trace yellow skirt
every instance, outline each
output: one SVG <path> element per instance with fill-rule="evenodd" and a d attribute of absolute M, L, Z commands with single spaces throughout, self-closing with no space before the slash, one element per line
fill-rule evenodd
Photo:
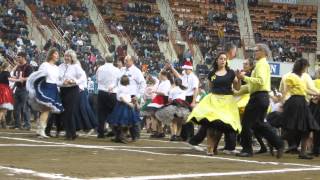
<path fill-rule="evenodd" d="M 241 117 L 244 112 L 245 108 L 248 103 L 250 98 L 250 94 L 244 94 L 240 96 L 235 96 L 235 97 L 239 111 Z"/>
<path fill-rule="evenodd" d="M 241 118 L 243 114 L 246 106 L 248 103 L 250 98 L 250 94 L 244 94 L 240 96 L 235 96 L 235 97 L 239 111 L 240 115 Z M 267 113 L 269 113 L 267 114 L 271 113 L 272 109 L 271 111 L 271 106 L 269 105 Z"/>
<path fill-rule="evenodd" d="M 206 119 L 210 122 L 217 121 L 215 120 L 220 120 L 225 123 L 229 125 L 236 131 L 240 133 L 242 128 L 241 127 L 240 117 L 238 108 L 237 103 L 233 95 L 219 95 L 210 93 L 200 101 L 200 103 L 196 106 L 188 117 L 187 122 L 194 121 L 195 123 L 199 123 L 203 120 Z"/>

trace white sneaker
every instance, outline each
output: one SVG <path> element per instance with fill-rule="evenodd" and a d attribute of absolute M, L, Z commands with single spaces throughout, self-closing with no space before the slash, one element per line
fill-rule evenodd
<path fill-rule="evenodd" d="M 202 152 L 205 151 L 204 148 L 201 147 L 197 145 L 192 145 L 188 143 L 187 143 L 191 148 L 191 149 Z"/>
<path fill-rule="evenodd" d="M 39 138 L 49 138 L 49 135 L 48 137 L 42 129 L 39 134 Z"/>
<path fill-rule="evenodd" d="M 96 130 L 92 129 L 87 133 L 86 133 L 84 137 L 88 137 L 94 133 L 95 131 Z"/>
<path fill-rule="evenodd" d="M 223 150 L 222 152 L 225 154 L 230 155 L 234 155 L 241 152 L 239 152 L 239 151 L 235 149 L 236 150 Z"/>

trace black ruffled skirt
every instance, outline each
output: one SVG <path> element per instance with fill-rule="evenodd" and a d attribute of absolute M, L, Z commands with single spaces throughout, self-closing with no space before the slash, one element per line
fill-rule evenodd
<path fill-rule="evenodd" d="M 293 95 L 285 103 L 283 107 L 283 120 L 282 125 L 283 123 L 283 128 L 287 130 L 291 130 L 303 132 L 317 131 L 320 130 L 320 128 L 312 113 L 304 96 Z"/>

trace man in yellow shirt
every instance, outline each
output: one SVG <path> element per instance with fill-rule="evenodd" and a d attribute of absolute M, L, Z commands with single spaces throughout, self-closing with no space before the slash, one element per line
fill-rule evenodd
<path fill-rule="evenodd" d="M 243 148 L 241 152 L 236 156 L 245 157 L 249 157 L 253 156 L 252 141 L 252 130 L 258 132 L 262 137 L 266 138 L 271 145 L 277 149 L 277 158 L 281 157 L 283 153 L 283 143 L 282 139 L 273 132 L 271 126 L 264 122 L 265 117 L 269 106 L 269 94 L 268 94 L 271 89 L 271 74 L 270 67 L 267 61 L 267 57 L 269 57 L 270 51 L 267 45 L 263 44 L 257 44 L 257 47 L 255 51 L 255 56 L 257 60 L 255 67 L 252 72 L 251 77 L 245 76 L 245 74 L 237 70 L 237 77 L 247 83 L 247 84 L 241 87 L 241 91 L 250 93 L 250 98 L 248 103 L 245 108 L 242 122 L 241 143 Z"/>

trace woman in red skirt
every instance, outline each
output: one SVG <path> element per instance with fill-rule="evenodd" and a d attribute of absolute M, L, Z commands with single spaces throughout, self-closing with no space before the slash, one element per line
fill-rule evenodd
<path fill-rule="evenodd" d="M 9 86 L 9 83 L 10 73 L 8 69 L 9 69 L 9 64 L 5 62 L 3 62 L 0 68 L 0 121 L 2 128 L 6 128 L 6 124 L 5 117 L 7 110 L 13 110 L 13 98 L 12 91 Z"/>

